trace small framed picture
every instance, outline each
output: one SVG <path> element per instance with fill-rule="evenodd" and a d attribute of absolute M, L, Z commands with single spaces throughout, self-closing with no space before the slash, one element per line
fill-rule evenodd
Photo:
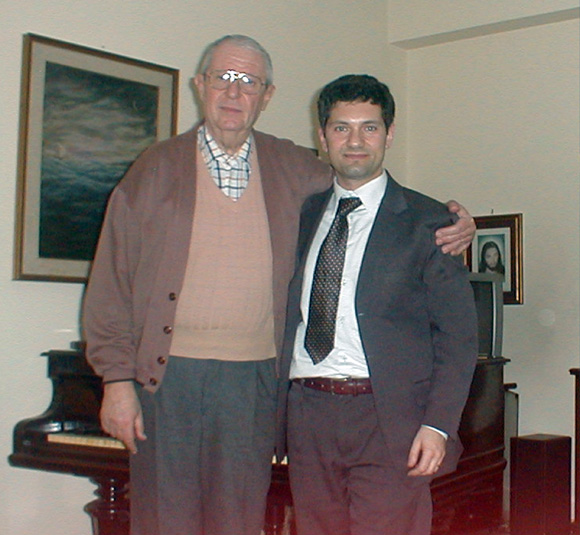
<path fill-rule="evenodd" d="M 523 216 L 519 214 L 497 215 L 474 217 L 476 225 L 476 232 L 472 245 L 467 249 L 465 257 L 467 266 L 473 273 L 496 273 L 503 276 L 504 304 L 523 304 L 523 264 L 522 241 L 522 226 Z"/>
<path fill-rule="evenodd" d="M 17 213 L 14 264 L 14 279 L 68 282 L 84 282 L 87 278 L 97 241 L 108 196 L 133 161 L 147 146 L 176 134 L 178 70 L 172 68 L 27 33 L 24 37 L 17 198 Z"/>

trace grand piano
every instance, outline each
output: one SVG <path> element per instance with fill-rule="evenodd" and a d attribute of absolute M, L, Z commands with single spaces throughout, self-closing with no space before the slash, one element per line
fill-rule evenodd
<path fill-rule="evenodd" d="M 53 386 L 53 395 L 50 405 L 42 415 L 19 422 L 14 429 L 13 453 L 8 457 L 11 466 L 70 474 L 89 478 L 96 486 L 96 499 L 83 507 L 91 518 L 93 535 L 128 535 L 130 507 L 128 453 L 119 442 L 105 435 L 99 425 L 98 416 L 102 395 L 101 382 L 86 362 L 81 344 L 74 344 L 71 350 L 51 350 L 42 355 L 47 358 L 48 376 Z M 503 524 L 503 472 L 506 465 L 504 430 L 504 393 L 503 368 L 508 360 L 501 358 L 485 358 L 478 361 L 469 397 L 460 426 L 460 433 L 465 449 L 456 472 L 435 479 L 432 484 L 434 508 L 433 535 L 461 535 L 484 529 L 494 529 Z M 286 464 L 273 464 L 271 485 L 264 529 L 265 535 L 285 535 L 294 533 L 292 518 L 292 498 L 289 490 Z"/>
<path fill-rule="evenodd" d="M 53 392 L 51 403 L 45 412 L 39 416 L 21 421 L 14 427 L 13 452 L 9 457 L 10 464 L 19 467 L 71 474 L 88 478 L 97 485 L 95 493 L 97 498 L 84 507 L 91 517 L 94 535 L 127 535 L 129 531 L 129 500 L 128 495 L 129 467 L 128 452 L 120 442 L 106 436 L 99 426 L 99 413 L 102 396 L 101 380 L 94 373 L 85 359 L 82 344 L 73 343 L 73 350 L 52 350 L 43 354 L 47 359 L 49 378 L 52 382 Z"/>

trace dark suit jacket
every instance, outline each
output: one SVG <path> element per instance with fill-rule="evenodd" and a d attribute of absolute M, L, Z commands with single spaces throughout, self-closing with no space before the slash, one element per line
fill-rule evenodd
<path fill-rule="evenodd" d="M 406 460 L 414 437 L 422 424 L 433 426 L 449 434 L 446 459 L 438 475 L 454 470 L 462 449 L 457 436 L 458 425 L 469 390 L 477 355 L 477 323 L 472 291 L 462 259 L 443 254 L 434 242 L 434 231 L 453 222 L 444 204 L 401 186 L 389 176 L 387 192 L 378 211 L 362 263 L 357 289 L 355 306 L 364 350 L 368 364 L 380 426 L 395 465 L 406 471 Z M 290 285 L 286 335 L 280 365 L 277 451 L 279 455 L 285 454 L 286 404 L 289 385 L 288 378 L 296 329 L 301 319 L 300 302 L 304 263 L 310 244 L 332 190 L 307 199 L 302 214 L 297 271 Z"/>

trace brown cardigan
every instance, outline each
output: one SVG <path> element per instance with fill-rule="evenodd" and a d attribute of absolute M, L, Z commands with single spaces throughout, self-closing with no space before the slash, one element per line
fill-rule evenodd
<path fill-rule="evenodd" d="M 111 195 L 84 301 L 83 321 L 87 347 L 87 358 L 96 371 L 106 381 L 134 379 L 153 392 L 161 383 L 168 358 L 176 306 L 186 267 L 195 205 L 196 155 L 195 147 L 197 127 L 188 132 L 152 146 L 139 157 Z M 279 353 L 283 336 L 288 285 L 293 272 L 301 206 L 307 197 L 328 187 L 331 182 L 330 168 L 316 158 L 312 151 L 256 130 L 254 134 L 271 236 L 273 259 L 273 288 L 276 344 Z"/>

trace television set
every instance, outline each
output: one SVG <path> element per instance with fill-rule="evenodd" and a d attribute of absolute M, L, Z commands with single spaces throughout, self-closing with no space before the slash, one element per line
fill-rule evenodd
<path fill-rule="evenodd" d="M 478 355 L 481 358 L 502 357 L 503 328 L 503 278 L 500 274 L 484 273 L 470 273 L 469 278 L 474 294 L 478 320 L 478 338 L 479 342 Z"/>

